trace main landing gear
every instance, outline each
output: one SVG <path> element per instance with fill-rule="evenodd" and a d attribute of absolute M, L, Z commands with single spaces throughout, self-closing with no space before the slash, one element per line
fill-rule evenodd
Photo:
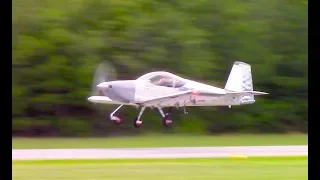
<path fill-rule="evenodd" d="M 142 120 L 140 119 L 146 107 L 142 107 L 139 113 L 138 117 L 133 120 L 133 124 L 135 128 L 137 128 L 141 127 L 142 123 Z"/>
<path fill-rule="evenodd" d="M 162 124 L 166 127 L 167 127 L 173 123 L 170 111 L 171 113 L 171 107 L 167 113 L 164 113 L 162 109 L 163 108 L 157 107 L 162 117 Z M 124 105 L 122 103 L 120 106 L 113 111 L 110 115 L 110 120 L 112 120 L 115 124 L 120 125 L 122 122 L 122 118 L 120 116 L 116 115 L 115 115 L 118 110 Z M 137 128 L 141 127 L 143 120 L 142 122 L 141 117 L 146 108 L 145 106 L 142 106 L 139 113 L 138 117 L 136 117 L 133 121 L 133 125 L 136 129 Z"/>
<path fill-rule="evenodd" d="M 122 103 L 120 106 L 113 111 L 110 115 L 110 120 L 112 120 L 115 124 L 120 125 L 122 122 L 122 118 L 114 114 L 124 105 Z"/>
<path fill-rule="evenodd" d="M 162 109 L 158 107 L 158 109 L 162 117 L 162 124 L 166 127 L 168 127 L 172 122 L 171 112 L 170 114 L 171 111 L 171 107 L 167 113 L 164 113 Z"/>

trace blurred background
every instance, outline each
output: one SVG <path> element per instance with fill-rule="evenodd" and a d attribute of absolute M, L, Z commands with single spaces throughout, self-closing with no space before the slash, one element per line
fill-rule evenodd
<path fill-rule="evenodd" d="M 122 135 L 158 132 L 171 133 L 200 133 L 209 134 L 232 133 L 278 133 L 297 132 L 308 133 L 308 0 L 283 0 L 279 1 L 263 0 L 193 0 L 140 0 L 134 1 L 112 0 L 14 0 L 12 3 L 12 71 L 12 136 L 72 136 L 76 137 Z M 177 111 L 173 113 L 174 127 L 167 129 L 162 127 L 161 119 L 157 111 L 146 110 L 142 118 L 144 122 L 143 127 L 139 129 L 132 128 L 132 121 L 140 111 L 130 106 L 119 110 L 124 117 L 125 124 L 116 127 L 108 118 L 116 106 L 108 105 L 97 108 L 86 100 L 91 93 L 91 86 L 96 66 L 103 60 L 108 62 L 117 70 L 117 79 L 134 79 L 150 71 L 165 70 L 184 77 L 220 87 L 224 87 L 234 61 L 243 61 L 251 64 L 252 69 L 254 89 L 270 93 L 270 95 L 256 97 L 256 104 L 236 107 L 194 107 L 188 108 L 189 114 L 185 116 Z"/>

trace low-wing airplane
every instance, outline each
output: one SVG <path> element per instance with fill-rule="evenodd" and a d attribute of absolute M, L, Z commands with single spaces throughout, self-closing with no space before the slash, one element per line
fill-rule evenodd
<path fill-rule="evenodd" d="M 141 76 L 135 80 L 124 80 L 106 81 L 103 79 L 97 82 L 95 91 L 97 94 L 89 97 L 88 100 L 93 103 L 112 104 L 118 104 L 119 106 L 110 115 L 110 119 L 117 124 L 122 124 L 122 119 L 118 116 L 114 114 L 124 105 L 134 106 L 140 108 L 140 112 L 133 122 L 134 127 L 139 128 L 142 124 L 141 117 L 146 108 L 157 108 L 162 116 L 162 122 L 164 126 L 169 126 L 172 122 L 172 120 L 170 112 L 172 107 L 183 108 L 185 114 L 187 114 L 185 107 L 188 106 L 229 106 L 229 107 L 237 105 L 251 104 L 255 102 L 254 95 L 264 95 L 269 93 L 254 91 L 253 88 L 251 69 L 251 66 L 247 63 L 236 61 L 233 65 L 226 84 L 224 88 L 220 88 L 180 77 L 171 73 L 163 71 L 151 72 Z M 164 108 L 169 106 L 169 111 L 165 114 L 162 108 Z"/>

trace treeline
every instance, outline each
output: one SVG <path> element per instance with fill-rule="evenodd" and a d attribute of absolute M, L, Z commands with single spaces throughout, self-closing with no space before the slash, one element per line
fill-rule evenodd
<path fill-rule="evenodd" d="M 308 132 L 308 0 L 283 0 L 279 1 L 259 0 L 219 0 L 215 1 L 207 0 L 194 1 L 188 0 L 140 0 L 136 1 L 106 0 L 85 0 L 55 1 L 33 0 L 28 1 L 13 0 L 12 38 L 13 46 L 12 113 L 13 135 L 70 135 L 81 136 L 117 133 L 134 133 L 146 131 L 160 131 L 162 127 L 159 116 L 154 112 L 148 111 L 143 115 L 144 129 L 132 129 L 131 120 L 139 114 L 135 108 L 127 107 L 121 110 L 127 124 L 118 127 L 110 123 L 107 116 L 116 106 L 108 106 L 95 108 L 85 99 L 91 94 L 91 83 L 96 66 L 103 60 L 109 61 L 115 68 L 119 79 L 132 79 L 152 70 L 166 70 L 188 78 L 223 87 L 226 81 L 233 62 L 237 60 L 248 62 L 252 65 L 254 89 L 269 92 L 268 96 L 258 97 L 255 104 L 228 109 L 223 107 L 189 108 L 190 115 L 174 115 L 175 125 L 169 132 L 207 132 L 211 133 L 234 132 Z"/>

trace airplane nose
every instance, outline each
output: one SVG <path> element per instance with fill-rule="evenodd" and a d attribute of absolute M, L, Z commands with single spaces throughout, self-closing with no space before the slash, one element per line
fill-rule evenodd
<path fill-rule="evenodd" d="M 125 81 L 113 82 L 108 85 L 107 92 L 109 98 L 113 100 L 122 102 L 127 103 L 131 102 L 135 100 L 136 86 L 136 85 L 135 81 L 127 80 L 129 81 Z"/>

